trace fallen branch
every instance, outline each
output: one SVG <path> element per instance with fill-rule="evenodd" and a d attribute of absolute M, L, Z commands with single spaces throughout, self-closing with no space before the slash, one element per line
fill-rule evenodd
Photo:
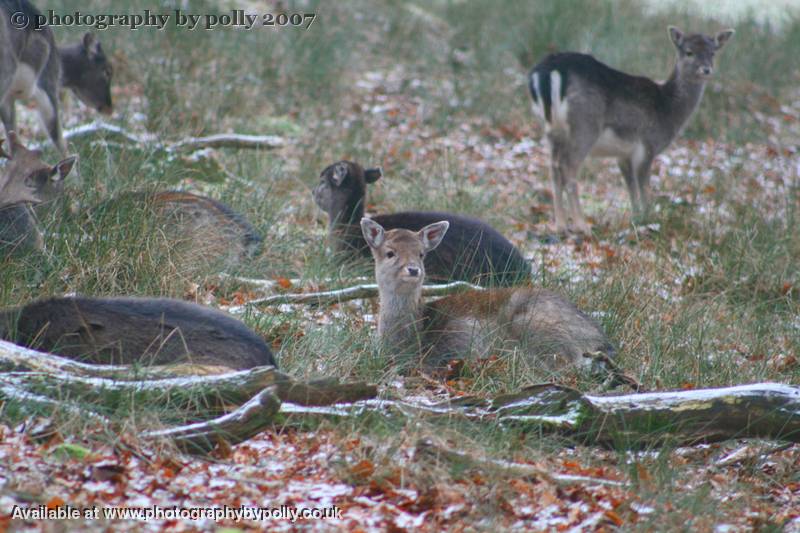
<path fill-rule="evenodd" d="M 124 144 L 150 145 L 168 152 L 191 152 L 209 148 L 266 149 L 274 149 L 283 147 L 287 144 L 285 139 L 279 136 L 269 135 L 249 135 L 232 133 L 228 134 L 218 134 L 201 137 L 192 137 L 169 143 L 161 142 L 156 135 L 150 133 L 140 134 L 133 133 L 121 127 L 98 120 L 69 129 L 64 132 L 65 139 L 73 141 L 79 140 L 89 142 L 96 139 Z M 30 148 L 42 148 L 41 144 L 36 144 Z"/>
<path fill-rule="evenodd" d="M 232 134 L 218 134 L 209 136 L 184 139 L 167 146 L 167 150 L 172 151 L 189 152 L 209 148 L 265 149 L 272 149 L 284 147 L 287 143 L 282 137 L 269 135 L 258 136 L 256 135 Z"/>
<path fill-rule="evenodd" d="M 764 459 L 770 455 L 787 449 L 794 445 L 791 443 L 785 443 L 778 445 L 763 443 L 760 445 L 749 443 L 726 455 L 714 463 L 714 466 L 718 468 L 725 467 L 738 463 L 744 463 L 752 461 L 755 459 Z"/>
<path fill-rule="evenodd" d="M 199 418 L 216 416 L 234 406 L 243 405 L 267 388 L 284 403 L 280 408 L 281 413 L 294 416 L 344 417 L 372 413 L 409 418 L 460 418 L 478 423 L 527 426 L 576 438 L 592 444 L 631 447 L 658 445 L 667 442 L 682 444 L 736 438 L 760 438 L 800 442 L 800 388 L 772 383 L 765 383 L 713 389 L 609 396 L 585 395 L 571 388 L 550 384 L 537 385 L 491 399 L 464 397 L 436 404 L 396 400 L 376 399 L 377 387 L 363 383 L 339 383 L 335 378 L 301 383 L 269 366 L 206 376 L 165 377 L 158 379 L 141 379 L 141 369 L 115 366 L 87 365 L 0 342 L 0 387 L 3 398 L 37 407 L 62 406 L 62 401 L 87 403 L 112 410 L 127 405 L 179 408 Z"/>
<path fill-rule="evenodd" d="M 800 442 L 800 388 L 771 383 L 762 383 L 734 387 L 674 392 L 602 396 L 584 395 L 576 390 L 552 384 L 536 385 L 515 393 L 491 399 L 465 397 L 437 404 L 428 404 L 394 400 L 369 400 L 353 404 L 322 407 L 303 407 L 285 404 L 280 411 L 292 415 L 329 417 L 358 416 L 371 412 L 392 416 L 453 419 L 460 418 L 480 423 L 492 423 L 529 427 L 580 439 L 590 444 L 636 448 L 670 442 L 677 444 L 690 444 L 736 438 L 761 438 Z"/>
<path fill-rule="evenodd" d="M 277 295 L 251 300 L 244 305 L 249 306 L 266 307 L 284 304 L 311 304 L 319 306 L 330 305 L 357 299 L 378 298 L 378 284 L 362 284 L 341 289 L 311 293 L 297 293 Z M 422 296 L 427 297 L 442 296 L 466 290 L 485 290 L 481 287 L 462 281 L 439 285 L 425 285 L 422 289 Z M 232 312 L 241 312 L 245 306 L 235 306 L 228 309 Z"/>
<path fill-rule="evenodd" d="M 147 431 L 142 434 L 143 438 L 152 440 L 163 439 L 171 439 L 181 450 L 191 453 L 206 453 L 212 450 L 222 441 L 232 444 L 236 444 L 249 439 L 262 431 L 271 424 L 274 416 L 279 410 L 281 403 L 275 393 L 275 388 L 268 388 L 263 390 L 251 399 L 235 410 L 218 418 L 204 422 L 154 431 Z"/>
<path fill-rule="evenodd" d="M 191 375 L 195 376 L 230 372 L 230 368 L 217 366 L 188 364 L 142 367 L 135 367 L 120 365 L 97 365 L 78 362 L 71 359 L 26 348 L 0 339 L 0 372 L 19 372 L 28 371 L 70 375 L 131 381 L 138 380 L 161 379 Z"/>
<path fill-rule="evenodd" d="M 41 415 L 60 411 L 83 418 L 89 417 L 89 418 L 103 422 L 108 423 L 106 418 L 92 411 L 84 409 L 72 402 L 57 400 L 42 395 L 36 394 L 20 389 L 9 384 L 0 384 L 0 400 L 3 404 L 4 410 L 8 410 L 7 404 L 12 404 L 22 411 L 25 415 Z"/>
<path fill-rule="evenodd" d="M 485 458 L 479 458 L 467 453 L 454 450 L 450 450 L 438 445 L 427 439 L 419 439 L 415 446 L 416 452 L 437 459 L 443 459 L 449 462 L 465 464 L 469 467 L 475 467 L 485 471 L 492 471 L 517 477 L 533 477 L 561 486 L 580 484 L 625 487 L 626 483 L 614 480 L 584 476 L 552 473 L 532 465 Z"/>
<path fill-rule="evenodd" d="M 0 385 L 6 385 L 38 395 L 60 398 L 79 398 L 84 402 L 112 410 L 124 404 L 143 406 L 157 406 L 168 409 L 178 409 L 195 413 L 195 417 L 205 418 L 218 415 L 232 405 L 240 405 L 263 389 L 273 387 L 280 399 L 300 405 L 328 405 L 374 398 L 377 394 L 377 387 L 364 383 L 339 383 L 335 378 L 307 383 L 299 382 L 271 367 L 258 367 L 252 369 L 207 376 L 192 376 L 139 380 L 123 380 L 75 375 L 68 373 L 55 374 L 47 372 L 7 372 L 0 374 Z"/>

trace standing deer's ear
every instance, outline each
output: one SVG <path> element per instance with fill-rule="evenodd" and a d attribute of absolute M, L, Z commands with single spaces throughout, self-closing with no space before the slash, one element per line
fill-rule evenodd
<path fill-rule="evenodd" d="M 101 54 L 101 47 L 100 42 L 93 33 L 87 32 L 84 36 L 82 41 L 84 49 L 88 58 L 93 60 L 94 59 Z"/>
<path fill-rule="evenodd" d="M 680 49 L 683 43 L 684 39 L 684 35 L 682 31 L 674 26 L 668 26 L 668 31 L 670 38 L 676 47 Z"/>
<path fill-rule="evenodd" d="M 59 162 L 51 168 L 51 178 L 53 181 L 57 181 L 65 179 L 72 169 L 74 164 L 77 160 L 77 156 L 71 156 Z"/>
<path fill-rule="evenodd" d="M 362 232 L 367 243 L 371 248 L 376 249 L 382 245 L 385 239 L 385 232 L 383 227 L 379 224 L 371 219 L 365 217 L 361 219 L 361 223 Z"/>
<path fill-rule="evenodd" d="M 435 249 L 442 241 L 449 227 L 449 221 L 441 221 L 423 227 L 418 233 L 422 241 L 426 253 Z"/>
<path fill-rule="evenodd" d="M 734 33 L 734 29 L 727 29 L 719 32 L 715 37 L 716 49 L 718 50 L 724 46 Z"/>
<path fill-rule="evenodd" d="M 375 168 L 370 168 L 365 170 L 364 175 L 366 183 L 373 183 L 382 177 L 382 169 L 379 167 Z"/>
<path fill-rule="evenodd" d="M 341 186 L 341 185 L 349 173 L 349 169 L 347 163 L 343 162 L 339 162 L 334 166 L 332 175 L 332 179 L 334 183 L 337 187 Z"/>

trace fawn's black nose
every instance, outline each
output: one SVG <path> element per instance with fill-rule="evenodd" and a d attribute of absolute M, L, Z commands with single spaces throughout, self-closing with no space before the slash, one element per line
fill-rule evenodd
<path fill-rule="evenodd" d="M 700 68 L 700 70 L 703 75 L 707 76 L 711 75 L 712 71 L 712 68 L 708 66 L 705 66 Z"/>
<path fill-rule="evenodd" d="M 416 267 L 407 267 L 407 269 L 409 276 L 416 277 L 420 275 L 420 269 Z"/>

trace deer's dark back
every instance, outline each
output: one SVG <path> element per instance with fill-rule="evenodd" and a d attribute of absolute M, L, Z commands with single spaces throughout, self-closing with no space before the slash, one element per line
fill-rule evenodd
<path fill-rule="evenodd" d="M 531 274 L 530 266 L 516 247 L 491 226 L 476 218 L 458 214 L 420 211 L 411 211 L 376 215 L 372 218 L 386 229 L 405 229 L 416 231 L 434 222 L 446 220 L 450 223 L 450 228 L 440 246 L 425 257 L 425 265 L 428 278 L 438 281 L 463 280 L 486 285 L 508 286 L 528 282 Z M 367 185 L 378 180 L 382 174 L 379 168 L 365 169 L 355 162 L 341 161 L 328 167 L 321 173 L 319 185 L 314 189 L 314 201 L 329 215 L 330 233 L 336 248 L 341 252 L 364 257 L 370 257 L 369 249 L 358 224 L 363 216 Z"/>
<path fill-rule="evenodd" d="M 0 331 L 5 339 L 29 347 L 92 363 L 103 364 L 161 364 L 184 363 L 210 364 L 242 369 L 265 365 L 275 365 L 275 360 L 265 341 L 239 321 L 224 313 L 204 306 L 179 300 L 156 298 L 110 298 L 64 297 L 35 301 L 19 309 L 7 310 L 0 314 Z"/>

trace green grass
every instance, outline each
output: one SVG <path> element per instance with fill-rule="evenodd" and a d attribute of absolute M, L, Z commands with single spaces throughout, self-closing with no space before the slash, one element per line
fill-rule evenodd
<path fill-rule="evenodd" d="M 216 296 L 227 299 L 240 287 L 217 280 L 215 266 L 196 261 L 166 237 L 152 211 L 128 204 L 112 212 L 91 212 L 91 207 L 124 192 L 191 186 L 223 201 L 248 218 L 265 236 L 264 253 L 234 271 L 244 276 L 268 279 L 283 277 L 342 286 L 371 273 L 369 262 L 347 267 L 326 252 L 324 221 L 309 195 L 321 169 L 341 157 L 386 168 L 386 175 L 369 193 L 374 212 L 415 209 L 448 210 L 481 216 L 507 235 L 530 217 L 527 185 L 519 184 L 510 196 L 473 173 L 473 168 L 445 150 L 437 157 L 413 158 L 420 147 L 413 136 L 384 143 L 394 126 L 379 130 L 369 108 L 376 103 L 355 88 L 366 72 L 400 72 L 401 83 L 390 99 L 419 104 L 419 114 L 396 119 L 444 136 L 456 134 L 461 124 L 509 128 L 536 139 L 541 133 L 530 112 L 525 74 L 548 50 L 589 50 L 613 67 L 657 78 L 666 77 L 674 57 L 665 27 L 674 23 L 688 30 L 716 31 L 722 24 L 678 12 L 649 16 L 633 1 L 545 0 L 536 2 L 444 1 L 412 4 L 390 1 L 300 4 L 319 15 L 312 29 L 262 31 L 108 30 L 98 34 L 114 62 L 118 124 L 147 129 L 165 139 L 227 131 L 285 134 L 295 145 L 287 152 L 217 151 L 220 164 L 236 178 L 221 182 L 168 162 L 152 146 L 139 150 L 77 143 L 83 184 L 71 183 L 64 205 L 41 215 L 46 235 L 46 252 L 0 259 L 0 305 L 7 306 L 54 294 L 185 296 L 189 286 L 216 286 Z M 774 207 L 761 199 L 748 202 L 736 197 L 734 182 L 748 178 L 741 171 L 717 176 L 715 203 L 729 207 L 731 219 L 675 204 L 665 205 L 653 216 L 661 231 L 620 246 L 631 252 L 608 262 L 596 278 L 568 283 L 569 275 L 552 275 L 533 260 L 536 279 L 568 294 L 584 309 L 601 312 L 600 322 L 619 348 L 620 364 L 650 389 L 717 386 L 766 380 L 800 383 L 800 366 L 771 366 L 777 354 L 800 354 L 797 188 L 785 202 L 785 214 L 773 216 Z M 691 139 L 713 138 L 740 145 L 766 142 L 771 134 L 753 112 L 773 114 L 798 84 L 796 51 L 800 49 L 800 19 L 794 18 L 778 33 L 747 18 L 736 23 L 736 35 L 719 57 L 717 76 L 684 136 Z M 398 375 L 378 352 L 362 315 L 378 311 L 371 305 L 342 305 L 333 319 L 321 326 L 301 308 L 287 312 L 247 313 L 242 319 L 278 349 L 281 367 L 301 378 L 332 376 L 389 383 Z M 375 463 L 391 464 L 397 448 L 412 436 L 444 435 L 492 458 L 541 458 L 576 443 L 534 433 L 525 435 L 491 426 L 361 420 L 337 425 L 343 435 L 358 434 L 366 443 L 361 452 Z M 675 488 L 692 468 L 671 469 L 668 448 L 643 461 L 654 478 L 641 497 L 657 510 L 638 526 L 681 530 L 716 504 L 706 484 L 684 492 Z M 454 387 L 468 393 L 487 394 L 514 390 L 540 379 L 513 365 L 471 367 Z M 438 466 L 413 472 L 418 483 L 463 477 L 457 465 L 449 469 Z M 104 11 L 121 8 L 98 1 L 64 3 L 64 10 Z M 599 385 L 567 371 L 555 379 L 593 392 Z M 636 463 L 625 464 L 621 451 L 617 466 L 638 484 Z M 597 232 L 614 244 L 625 227 L 613 226 Z M 83 29 L 59 28 L 59 40 L 76 40 Z M 195 12 L 219 10 L 214 2 L 192 3 Z M 129 13 L 153 5 L 139 0 L 124 7 Z M 583 461 L 593 462 L 591 449 L 575 448 Z M 678 283 L 684 286 L 677 297 L 662 296 Z M 45 159 L 55 161 L 54 150 L 46 148 Z"/>

